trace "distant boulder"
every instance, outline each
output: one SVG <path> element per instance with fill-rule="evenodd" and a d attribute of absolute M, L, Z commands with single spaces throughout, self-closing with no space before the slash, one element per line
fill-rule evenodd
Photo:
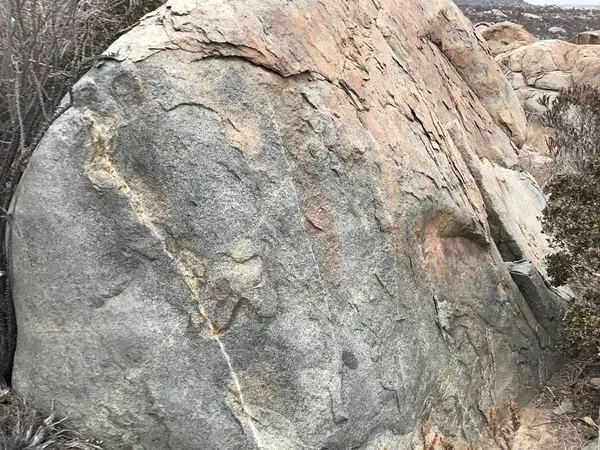
<path fill-rule="evenodd" d="M 494 9 L 493 8 L 492 13 L 496 18 L 500 18 L 504 19 L 508 17 L 505 13 L 500 10 L 496 9 Z"/>
<path fill-rule="evenodd" d="M 527 3 L 522 0 L 456 0 L 456 3 L 460 6 L 479 6 L 483 5 L 498 6 L 498 5 L 503 6 L 527 6 Z"/>
<path fill-rule="evenodd" d="M 491 26 L 492 25 L 488 22 L 481 22 L 474 24 L 474 29 L 481 34 L 485 30 Z"/>
<path fill-rule="evenodd" d="M 495 56 L 517 48 L 537 41 L 538 39 L 530 33 L 522 26 L 511 22 L 505 21 L 483 28 L 478 28 L 478 30 L 487 42 L 493 55 Z"/>
<path fill-rule="evenodd" d="M 565 29 L 561 27 L 555 26 L 548 28 L 548 33 L 558 35 L 563 35 L 567 33 Z"/>

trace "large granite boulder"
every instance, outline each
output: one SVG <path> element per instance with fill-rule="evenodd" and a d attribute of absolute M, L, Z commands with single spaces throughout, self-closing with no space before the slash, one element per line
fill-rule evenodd
<path fill-rule="evenodd" d="M 512 279 L 504 260 L 529 259 L 537 268 L 548 247 L 535 218 L 544 204 L 533 179 L 520 172 L 517 144 L 523 140 L 524 114 L 510 85 L 481 44 L 471 26 L 450 0 L 423 0 L 359 2 L 304 0 L 175 0 L 149 16 L 107 50 L 106 55 L 73 89 L 73 106 L 54 123 L 31 159 L 13 204 L 10 236 L 11 270 L 18 325 L 18 344 L 13 373 L 13 388 L 35 405 L 69 417 L 73 426 L 103 440 L 107 449 L 359 449 L 406 448 L 421 420 L 429 419 L 443 429 L 476 436 L 490 406 L 500 404 L 509 392 L 527 399 L 553 370 L 554 334 L 538 324 L 530 305 Z"/>

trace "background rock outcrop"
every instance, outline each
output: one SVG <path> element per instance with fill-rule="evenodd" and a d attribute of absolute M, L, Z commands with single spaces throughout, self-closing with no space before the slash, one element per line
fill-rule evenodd
<path fill-rule="evenodd" d="M 539 40 L 527 31 L 524 26 L 509 22 L 501 22 L 487 26 L 481 26 L 479 31 L 488 44 L 493 56 L 510 51 L 523 46 L 531 44 Z"/>
<path fill-rule="evenodd" d="M 585 31 L 587 32 L 578 33 L 574 38 L 570 40 L 570 42 L 579 45 L 600 45 L 600 31 Z"/>
<path fill-rule="evenodd" d="M 524 398 L 532 394 L 554 368 L 554 330 L 537 321 L 534 313 L 504 263 L 527 258 L 537 268 L 548 247 L 535 220 L 544 203 L 534 180 L 520 172 L 518 148 L 524 137 L 525 120 L 516 95 L 464 17 L 450 0 L 420 0 L 349 3 L 342 0 L 259 1 L 175 0 L 145 18 L 140 25 L 117 41 L 73 90 L 73 106 L 53 124 L 29 163 L 13 205 L 10 237 L 11 269 L 18 326 L 18 345 L 13 374 L 14 389 L 42 408 L 53 403 L 56 413 L 69 415 L 75 426 L 103 440 L 108 449 L 380 449 L 406 445 L 423 417 L 473 437 L 482 426 L 485 412 L 511 392 Z"/>
<path fill-rule="evenodd" d="M 532 122 L 538 122 L 547 109 L 545 105 L 540 102 L 545 95 L 550 101 L 555 98 L 559 91 L 575 85 L 587 84 L 596 87 L 600 86 L 600 74 L 598 68 L 600 64 L 600 47 L 596 45 L 580 45 L 558 40 L 543 40 L 499 54 L 496 59 L 500 65 L 505 71 L 522 104 L 527 115 Z"/>
<path fill-rule="evenodd" d="M 523 6 L 527 3 L 523 0 L 466 0 L 459 0 L 455 2 L 460 5 L 492 5 L 515 6 Z"/>
<path fill-rule="evenodd" d="M 468 4 L 458 2 L 462 11 L 475 24 L 486 22 L 496 23 L 497 22 L 508 21 L 519 24 L 525 27 L 529 33 L 540 39 L 567 39 L 580 33 L 600 29 L 600 10 L 591 8 L 579 7 L 572 7 L 566 8 L 554 5 L 545 5 L 525 4 L 499 8 L 501 15 L 495 10 L 486 5 L 475 2 Z M 560 33 L 555 34 L 556 30 Z"/>

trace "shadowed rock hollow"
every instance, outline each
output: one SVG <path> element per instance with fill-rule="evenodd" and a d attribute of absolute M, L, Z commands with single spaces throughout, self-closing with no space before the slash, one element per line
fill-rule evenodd
<path fill-rule="evenodd" d="M 518 99 L 465 18 L 450 0 L 317 1 L 177 0 L 146 17 L 139 26 L 117 41 L 73 90 L 73 106 L 53 124 L 31 160 L 17 194 L 10 237 L 13 282 L 19 334 L 13 381 L 16 392 L 71 418 L 75 426 L 105 441 L 107 449 L 392 449 L 408 443 L 421 418 L 473 436 L 482 425 L 485 412 L 511 392 L 526 399 L 553 370 L 554 325 L 552 313 L 527 304 L 540 295 L 521 295 L 504 262 L 528 259 L 537 267 L 547 249 L 536 218 L 544 201 L 534 181 L 516 166 L 526 124 Z"/>

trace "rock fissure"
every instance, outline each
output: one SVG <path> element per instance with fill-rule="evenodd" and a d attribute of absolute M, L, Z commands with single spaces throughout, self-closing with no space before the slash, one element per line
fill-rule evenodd
<path fill-rule="evenodd" d="M 276 74 L 284 78 L 288 78 L 301 75 L 305 73 L 310 73 L 311 71 L 307 69 L 293 71 L 268 62 L 268 58 L 259 50 L 245 45 L 237 44 L 226 42 L 221 43 L 208 40 L 205 42 L 195 42 L 196 48 L 192 47 L 184 47 L 173 38 L 170 38 L 170 43 L 176 48 L 165 47 L 161 47 L 159 51 L 174 50 L 179 50 L 185 52 L 199 55 L 199 59 L 220 58 L 238 58 L 248 62 L 253 65 L 259 67 Z"/>
<path fill-rule="evenodd" d="M 171 112 L 182 106 L 188 106 L 201 108 L 211 112 L 218 116 L 220 119 L 220 116 L 218 112 L 214 109 L 210 107 L 203 103 L 199 102 L 189 101 L 185 101 L 187 102 L 180 102 L 176 104 L 169 107 L 164 107 L 163 105 L 163 109 L 167 112 Z M 232 125 L 233 127 L 233 122 Z"/>
<path fill-rule="evenodd" d="M 242 412 L 246 421 L 244 422 L 249 428 L 258 449 L 263 448 L 261 438 L 258 429 L 254 423 L 254 419 L 250 410 L 245 400 L 241 384 L 230 357 L 226 350 L 225 346 L 221 339 L 217 336 L 215 339 L 228 366 L 232 380 L 233 381 L 237 396 Z"/>
<path fill-rule="evenodd" d="M 251 411 L 245 401 L 239 377 L 235 370 L 231 359 L 221 339 L 221 333 L 229 331 L 231 323 L 224 329 L 219 329 L 206 312 L 202 303 L 201 288 L 205 285 L 204 270 L 199 260 L 189 251 L 176 248 L 175 243 L 166 238 L 165 234 L 153 221 L 142 201 L 120 174 L 111 159 L 113 150 L 111 141 L 112 137 L 110 127 L 97 121 L 90 112 L 85 112 L 80 119 L 91 135 L 91 155 L 84 168 L 84 172 L 96 190 L 101 190 L 108 187 L 116 188 L 120 194 L 128 200 L 131 210 L 137 219 L 152 235 L 161 245 L 164 253 L 174 266 L 178 274 L 195 302 L 197 310 L 207 325 L 213 339 L 218 345 L 220 351 L 227 365 L 240 407 L 246 423 L 257 446 L 261 448 L 259 432 L 254 424 Z M 103 179 L 103 183 L 98 183 L 99 179 Z"/>
<path fill-rule="evenodd" d="M 353 104 L 358 111 L 364 111 L 366 108 L 362 103 L 355 90 L 353 90 L 343 79 L 339 79 L 338 83 L 340 87 L 351 99 Z"/>

